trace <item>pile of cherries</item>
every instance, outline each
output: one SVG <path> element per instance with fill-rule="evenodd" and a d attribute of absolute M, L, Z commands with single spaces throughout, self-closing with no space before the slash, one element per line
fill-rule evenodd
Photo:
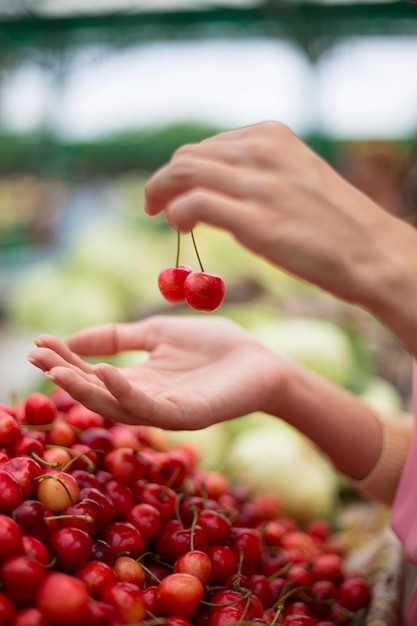
<path fill-rule="evenodd" d="M 173 626 L 217 626 L 255 624 L 298 626 L 324 626 L 348 624 L 356 612 L 369 604 L 372 592 L 363 576 L 346 574 L 343 535 L 336 533 L 328 521 L 320 518 L 304 525 L 284 515 L 276 498 L 267 494 L 251 498 L 243 486 L 233 486 L 221 472 L 199 468 L 198 453 L 188 445 L 172 446 L 160 429 L 113 424 L 57 389 L 50 394 L 32 393 L 12 406 L 0 405 L 0 625 L 5 626 L 105 626 L 141 624 Z"/>

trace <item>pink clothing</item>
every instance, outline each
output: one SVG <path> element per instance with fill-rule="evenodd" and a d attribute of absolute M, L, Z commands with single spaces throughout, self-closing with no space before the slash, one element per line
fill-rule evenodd
<path fill-rule="evenodd" d="M 417 565 L 417 428 L 415 427 L 417 418 L 417 365 L 415 361 L 413 376 L 413 403 L 414 425 L 409 451 L 394 500 L 391 513 L 391 524 L 394 531 L 402 542 L 406 559 Z M 407 606 L 403 620 L 402 626 L 417 626 L 417 586 L 413 592 Z"/>

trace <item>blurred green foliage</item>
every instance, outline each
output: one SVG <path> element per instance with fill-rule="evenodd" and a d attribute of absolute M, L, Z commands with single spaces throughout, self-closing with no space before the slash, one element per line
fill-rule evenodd
<path fill-rule="evenodd" d="M 48 134 L 24 134 L 0 133 L 0 176 L 24 173 L 43 177 L 58 176 L 64 179 L 80 179 L 122 174 L 141 171 L 150 172 L 168 161 L 176 149 L 183 144 L 198 142 L 217 133 L 224 129 L 204 124 L 181 122 L 162 127 L 139 129 L 106 136 L 95 141 L 66 141 Z M 324 135 L 313 133 L 303 138 L 313 149 L 330 163 L 335 163 L 341 150 L 346 148 L 347 141 L 337 141 Z M 406 148 L 414 142 L 413 138 L 394 141 Z"/>
<path fill-rule="evenodd" d="M 178 123 L 166 127 L 142 129 L 127 131 L 105 137 L 96 141 L 66 141 L 47 134 L 29 134 L 25 135 L 8 133 L 0 134 L 0 175 L 5 175 L 24 172 L 41 176 L 58 175 L 64 178 L 79 178 L 124 173 L 133 170 L 151 171 L 168 160 L 177 147 L 185 143 L 198 142 L 218 132 L 221 129 L 205 125 Z"/>

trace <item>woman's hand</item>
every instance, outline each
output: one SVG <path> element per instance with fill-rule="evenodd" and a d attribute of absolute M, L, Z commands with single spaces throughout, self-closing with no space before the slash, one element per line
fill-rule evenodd
<path fill-rule="evenodd" d="M 415 298 L 417 294 L 417 238 L 414 229 L 385 211 L 348 183 L 286 127 L 277 123 L 265 123 L 220 134 L 196 144 L 184 146 L 176 152 L 170 162 L 151 177 L 146 188 L 146 212 L 152 216 L 165 211 L 166 219 L 179 231 L 188 231 L 201 221 L 228 231 L 243 245 L 286 271 L 320 287 L 347 301 L 357 303 L 371 311 L 397 333 L 403 330 L 405 307 L 415 319 Z"/>
<path fill-rule="evenodd" d="M 65 344 L 50 335 L 41 335 L 34 340 L 37 345 L 28 356 L 29 360 L 47 373 L 51 380 L 88 408 L 112 420 L 131 424 L 150 425 L 173 430 L 192 430 L 258 411 L 266 412 L 285 420 L 316 443 L 341 471 L 354 478 L 361 478 L 374 466 L 382 446 L 380 425 L 366 405 L 351 394 L 265 347 L 233 322 L 219 317 L 196 317 L 156 316 L 136 323 L 97 326 L 72 335 Z M 105 363 L 93 365 L 78 355 L 92 357 L 115 354 L 129 350 L 143 350 L 149 353 L 149 359 L 136 366 L 115 367 Z"/>
<path fill-rule="evenodd" d="M 73 335 L 64 343 L 49 335 L 41 335 L 35 339 L 36 346 L 28 356 L 29 360 L 47 373 L 50 379 L 87 407 L 112 420 L 133 424 L 153 425 L 169 429 L 199 429 L 209 425 L 258 410 L 268 411 L 268 403 L 279 391 L 279 379 L 285 375 L 284 359 L 270 351 L 233 322 L 217 317 L 196 317 L 156 316 L 136 323 L 104 325 L 85 330 Z M 105 363 L 94 365 L 82 359 L 79 355 L 91 357 L 115 354 L 127 350 L 143 350 L 149 352 L 149 360 L 138 365 L 118 368 Z"/>

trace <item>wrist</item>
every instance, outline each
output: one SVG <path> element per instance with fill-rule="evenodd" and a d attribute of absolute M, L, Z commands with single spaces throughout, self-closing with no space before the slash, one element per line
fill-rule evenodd
<path fill-rule="evenodd" d="M 399 219 L 389 216 L 388 226 L 383 233 L 375 232 L 375 238 L 378 242 L 378 253 L 374 257 L 373 262 L 364 266 L 357 265 L 360 277 L 358 281 L 362 286 L 363 290 L 359 304 L 363 305 L 371 314 L 389 328 L 411 354 L 417 355 L 417 238 L 415 229 Z"/>
<path fill-rule="evenodd" d="M 361 479 L 369 473 L 379 458 L 382 446 L 382 430 L 379 421 L 368 405 L 345 389 L 336 385 L 295 363 L 290 363 L 284 373 L 277 372 L 279 391 L 275 396 L 275 403 L 270 404 L 270 413 L 284 420 L 316 444 L 320 450 L 332 460 L 338 470 L 353 479 Z"/>

